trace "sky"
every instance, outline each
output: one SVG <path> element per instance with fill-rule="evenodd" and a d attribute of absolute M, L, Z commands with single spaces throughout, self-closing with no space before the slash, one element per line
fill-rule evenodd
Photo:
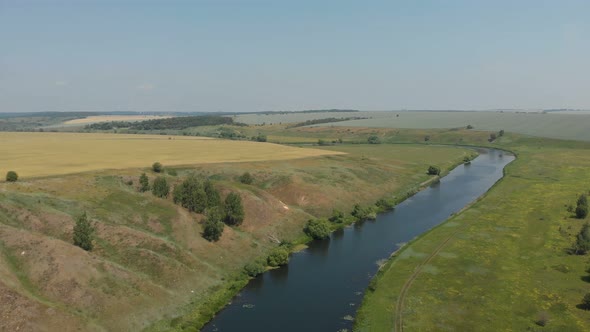
<path fill-rule="evenodd" d="M 150 0 L 54 0 L 0 0 L 0 112 L 69 111 L 135 111 L 156 112 L 179 111 L 284 111 L 339 108 L 369 110 L 430 109 L 530 109 L 567 108 L 590 109 L 590 1 L 542 0 L 421 1 L 233 0 L 154 1 Z"/>

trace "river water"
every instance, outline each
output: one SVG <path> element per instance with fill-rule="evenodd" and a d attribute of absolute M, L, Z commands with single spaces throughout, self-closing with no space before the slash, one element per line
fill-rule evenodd
<path fill-rule="evenodd" d="M 331 239 L 309 243 L 309 249 L 293 254 L 288 265 L 265 273 L 252 280 L 203 330 L 208 332 L 259 331 L 309 331 L 332 331 L 351 330 L 355 313 L 362 300 L 363 292 L 378 269 L 377 261 L 387 258 L 403 244 L 444 221 L 483 194 L 502 177 L 504 167 L 513 160 L 514 156 L 498 150 L 480 149 L 480 156 L 473 160 L 470 165 L 460 165 L 441 180 L 398 205 L 393 211 L 380 214 L 376 220 L 359 223 L 332 234 Z"/>

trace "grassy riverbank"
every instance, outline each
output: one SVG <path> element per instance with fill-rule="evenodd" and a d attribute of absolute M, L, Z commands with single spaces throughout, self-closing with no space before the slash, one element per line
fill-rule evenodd
<path fill-rule="evenodd" d="M 590 329 L 590 313 L 577 307 L 590 288 L 588 281 L 588 257 L 571 255 L 567 251 L 584 221 L 573 218 L 566 206 L 575 203 L 578 194 L 590 191 L 590 145 L 586 143 L 522 137 L 509 135 L 496 141 L 492 145 L 517 152 L 518 159 L 507 167 L 505 178 L 482 199 L 469 208 L 400 250 L 382 269 L 367 292 L 358 314 L 355 331 L 424 330 L 521 330 L 582 331 Z"/>
<path fill-rule="evenodd" d="M 355 203 L 366 207 L 381 198 L 404 194 L 430 178 L 424 171 L 433 163 L 446 170 L 472 151 L 454 147 L 403 145 L 365 145 L 321 147 L 346 154 L 283 160 L 209 164 L 175 167 L 178 175 L 162 174 L 174 186 L 192 171 L 209 177 L 225 196 L 229 191 L 239 192 L 245 206 L 246 218 L 239 228 L 226 227 L 220 242 L 209 243 L 201 237 L 202 215 L 189 213 L 168 199 L 155 198 L 151 193 L 139 193 L 136 189 L 138 175 L 146 171 L 152 181 L 156 175 L 145 169 L 131 168 L 38 178 L 0 184 L 0 292 L 2 321 L 1 330 L 140 330 L 151 326 L 156 330 L 194 328 L 205 321 L 244 284 L 245 278 L 239 276 L 245 263 L 266 255 L 278 244 L 273 240 L 292 241 L 301 237 L 304 224 L 309 218 L 330 216 L 333 207 L 348 213 Z M 97 235 L 94 251 L 86 252 L 71 244 L 73 217 L 84 211 L 97 224 Z M 241 184 L 236 178 L 247 170 L 254 176 L 254 184 Z"/>

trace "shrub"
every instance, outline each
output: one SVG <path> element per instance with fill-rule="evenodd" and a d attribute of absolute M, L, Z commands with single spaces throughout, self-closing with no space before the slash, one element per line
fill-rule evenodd
<path fill-rule="evenodd" d="M 163 170 L 163 165 L 159 162 L 155 162 L 152 166 L 152 170 L 157 173 L 161 173 Z"/>
<path fill-rule="evenodd" d="M 203 184 L 196 176 L 190 176 L 174 188 L 173 195 L 173 199 L 175 203 L 180 205 L 192 212 L 202 213 L 207 207 L 207 195 Z"/>
<path fill-rule="evenodd" d="M 496 140 L 497 136 L 496 133 L 491 133 L 489 138 L 488 141 L 490 142 L 494 142 L 492 141 Z"/>
<path fill-rule="evenodd" d="M 85 212 L 76 219 L 76 223 L 73 229 L 73 241 L 75 245 L 87 251 L 93 250 L 93 241 L 95 229 L 91 222 L 88 219 Z"/>
<path fill-rule="evenodd" d="M 376 135 L 370 135 L 367 140 L 369 144 L 379 144 L 381 143 L 381 139 Z"/>
<path fill-rule="evenodd" d="M 439 167 L 431 165 L 428 169 L 428 174 L 431 175 L 440 175 L 441 171 Z"/>
<path fill-rule="evenodd" d="M 222 234 L 225 226 L 223 222 L 221 222 L 221 213 L 218 208 L 211 208 L 207 213 L 207 219 L 205 220 L 203 232 L 203 238 L 211 242 L 218 241 Z"/>
<path fill-rule="evenodd" d="M 267 259 L 267 264 L 270 266 L 275 267 L 287 264 L 289 260 L 289 253 L 286 249 L 282 247 L 278 247 L 273 250 L 269 255 Z"/>
<path fill-rule="evenodd" d="M 262 134 L 260 134 L 254 139 L 258 142 L 267 142 L 267 136 Z"/>
<path fill-rule="evenodd" d="M 587 205 L 578 205 L 575 210 L 576 218 L 580 219 L 584 219 L 588 215 L 588 211 L 589 209 Z"/>
<path fill-rule="evenodd" d="M 254 277 L 265 272 L 265 268 L 263 264 L 260 262 L 253 262 L 246 264 L 244 267 L 244 271 L 248 276 L 253 277 Z"/>
<path fill-rule="evenodd" d="M 309 219 L 304 229 L 305 233 L 310 236 L 314 239 L 324 239 L 329 237 L 331 230 L 330 225 L 328 221 L 324 219 Z"/>
<path fill-rule="evenodd" d="M 177 176 L 177 171 L 174 169 L 167 169 L 167 173 L 172 176 Z"/>
<path fill-rule="evenodd" d="M 254 180 L 252 176 L 249 172 L 245 172 L 239 177 L 239 181 L 244 184 L 248 184 L 248 185 L 253 183 L 253 179 Z"/>
<path fill-rule="evenodd" d="M 387 200 L 383 198 L 381 199 L 379 199 L 375 204 L 378 209 L 382 211 L 385 211 L 393 209 L 395 206 L 394 201 L 392 200 Z"/>
<path fill-rule="evenodd" d="M 577 201 L 577 204 L 578 206 L 583 205 L 588 206 L 588 202 L 587 197 L 585 194 L 581 194 L 583 195 L 580 195 Z"/>
<path fill-rule="evenodd" d="M 219 191 L 214 187 L 211 181 L 207 180 L 206 180 L 204 184 L 204 190 L 206 198 L 206 204 L 208 208 L 212 207 L 216 207 L 221 205 L 221 199 Z"/>
<path fill-rule="evenodd" d="M 342 223 L 346 220 L 345 219 L 344 213 L 338 210 L 333 210 L 332 215 L 329 219 L 330 222 L 335 223 Z"/>
<path fill-rule="evenodd" d="M 18 179 L 18 174 L 14 171 L 8 171 L 6 175 L 6 181 L 9 182 L 16 182 Z"/>
<path fill-rule="evenodd" d="M 475 128 L 471 125 L 467 125 L 466 128 L 467 129 L 469 130 Z"/>
<path fill-rule="evenodd" d="M 576 237 L 576 241 L 573 248 L 573 252 L 576 254 L 582 255 L 587 253 L 590 249 L 590 225 L 587 223 L 585 223 L 580 231 L 577 235 Z"/>
<path fill-rule="evenodd" d="M 150 190 L 149 180 L 146 174 L 144 173 L 142 173 L 139 179 L 140 186 L 139 189 L 140 192 L 145 192 L 149 190 Z"/>
<path fill-rule="evenodd" d="M 500 137 L 504 136 L 505 131 L 503 129 L 498 132 L 498 136 Z"/>
<path fill-rule="evenodd" d="M 225 215 L 224 222 L 229 225 L 238 226 L 243 222 L 244 216 L 244 210 L 242 204 L 241 197 L 237 194 L 232 192 L 226 197 L 224 206 L 225 208 Z"/>
<path fill-rule="evenodd" d="M 368 219 L 376 219 L 376 213 L 370 208 L 369 207 L 365 208 L 361 207 L 359 204 L 355 204 L 351 213 L 351 215 L 357 219 L 357 221 Z"/>
<path fill-rule="evenodd" d="M 581 307 L 586 310 L 590 310 L 590 293 L 587 293 L 583 298 L 582 300 Z"/>
<path fill-rule="evenodd" d="M 164 177 L 158 177 L 154 180 L 153 184 L 152 193 L 157 197 L 162 198 L 166 198 L 168 195 L 170 190 L 169 185 Z"/>

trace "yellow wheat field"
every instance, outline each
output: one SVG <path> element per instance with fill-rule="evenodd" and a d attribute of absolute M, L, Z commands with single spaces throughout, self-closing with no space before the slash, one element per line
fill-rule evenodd
<path fill-rule="evenodd" d="M 242 141 L 234 141 L 181 136 L 143 135 L 64 133 L 23 133 L 1 132 L 0 137 L 0 176 L 4 177 L 7 171 L 14 170 L 23 178 L 65 174 L 104 169 L 118 169 L 148 167 L 157 160 L 166 166 L 177 165 L 188 165 L 209 163 L 277 160 L 292 159 L 340 153 L 308 148 L 290 147 L 276 144 Z"/>
<path fill-rule="evenodd" d="M 166 116 L 144 115 L 102 115 L 100 116 L 90 116 L 83 118 L 66 121 L 62 124 L 70 125 L 83 124 L 87 124 L 103 122 L 122 121 L 130 121 L 128 122 L 137 121 L 141 121 L 157 119 L 171 118 L 173 116 Z"/>

